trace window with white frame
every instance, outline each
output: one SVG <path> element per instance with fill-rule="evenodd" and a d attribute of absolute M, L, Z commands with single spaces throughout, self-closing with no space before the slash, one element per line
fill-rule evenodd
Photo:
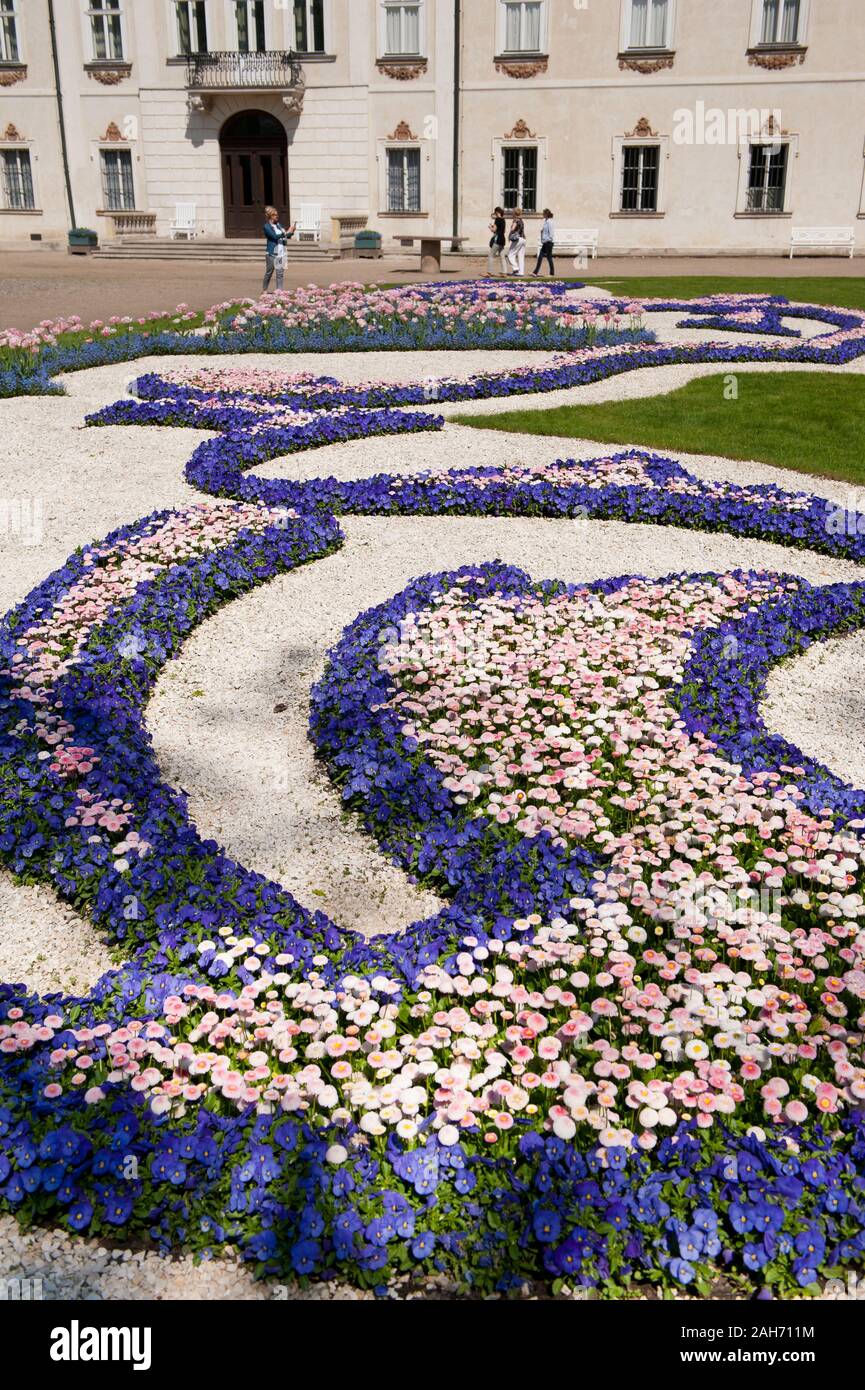
<path fill-rule="evenodd" d="M 762 11 L 760 26 L 759 43 L 766 45 L 798 45 L 801 40 L 803 9 L 801 0 L 762 0 Z"/>
<path fill-rule="evenodd" d="M 627 0 L 625 39 L 626 47 L 630 49 L 667 49 L 671 41 L 672 19 L 672 0 Z"/>
<path fill-rule="evenodd" d="M 394 213 L 421 212 L 421 188 L 420 183 L 421 153 L 418 147 L 392 148 L 387 149 L 387 211 Z"/>
<path fill-rule="evenodd" d="M 639 213 L 646 212 L 654 213 L 658 211 L 660 159 L 661 150 L 659 144 L 642 143 L 633 145 L 623 144 L 622 155 L 620 197 L 619 211 Z"/>
<path fill-rule="evenodd" d="M 507 144 L 502 147 L 502 185 L 501 204 L 508 212 L 520 209 L 524 212 L 536 212 L 538 203 L 538 146 L 520 146 Z"/>
<path fill-rule="evenodd" d="M 135 206 L 132 159 L 131 151 L 124 149 L 102 149 L 100 153 L 104 208 L 109 211 L 134 210 Z"/>
<path fill-rule="evenodd" d="M 324 0 L 295 0 L 294 7 L 295 31 L 295 51 L 302 53 L 325 53 L 325 36 Z"/>
<path fill-rule="evenodd" d="M 414 0 L 406 4 L 403 0 L 383 0 L 384 10 L 384 51 L 386 56 L 415 56 L 421 54 L 421 0 Z"/>
<path fill-rule="evenodd" d="M 20 47 L 18 31 L 17 0 L 0 0 L 0 61 L 10 63 L 18 63 L 20 59 Z"/>
<path fill-rule="evenodd" d="M 176 15 L 178 54 L 185 55 L 208 52 L 206 0 L 174 0 Z"/>
<path fill-rule="evenodd" d="M 264 0 L 235 0 L 235 17 L 237 36 L 237 46 L 239 53 L 262 52 L 266 50 L 265 18 L 265 7 Z"/>
<path fill-rule="evenodd" d="M 789 145 L 785 142 L 775 143 L 752 143 L 749 148 L 749 156 L 746 201 L 746 211 L 768 213 L 785 211 L 789 157 Z"/>
<path fill-rule="evenodd" d="M 36 208 L 30 153 L 27 149 L 14 148 L 2 150 L 2 166 L 3 182 L 2 186 L 3 206 L 10 210 L 28 210 Z"/>
<path fill-rule="evenodd" d="M 543 0 L 502 0 L 504 25 L 502 44 L 502 51 L 506 53 L 537 53 L 541 51 L 543 38 Z"/>
<path fill-rule="evenodd" d="M 123 61 L 124 55 L 121 6 L 120 0 L 89 0 L 88 15 L 90 23 L 92 56 L 94 62 L 103 61 Z"/>

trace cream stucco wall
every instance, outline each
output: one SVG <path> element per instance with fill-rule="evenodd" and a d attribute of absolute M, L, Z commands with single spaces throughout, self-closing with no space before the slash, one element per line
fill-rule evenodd
<path fill-rule="evenodd" d="M 791 225 L 855 225 L 865 241 L 865 5 L 862 0 L 802 0 L 807 24 L 801 51 L 776 71 L 755 62 L 751 47 L 756 0 L 669 0 L 675 12 L 669 51 L 655 71 L 637 71 L 620 60 L 623 0 L 547 0 L 543 51 L 525 76 L 501 67 L 501 0 L 462 0 L 459 230 L 473 246 L 485 245 L 490 207 L 501 198 L 501 151 L 504 140 L 539 145 L 539 203 L 553 207 L 559 226 L 597 227 L 602 250 L 762 253 L 787 249 Z M 111 86 L 91 74 L 87 0 L 54 0 L 76 221 L 109 235 L 113 225 L 103 210 L 98 149 L 112 122 L 132 153 L 137 208 L 156 214 L 158 232 L 166 234 L 178 201 L 194 201 L 202 229 L 211 236 L 224 232 L 218 131 L 230 114 L 255 107 L 276 115 L 288 133 L 291 204 L 321 203 L 325 231 L 334 213 L 361 213 L 392 247 L 396 236 L 452 231 L 454 0 L 423 0 L 423 54 L 409 77 L 382 61 L 381 0 L 326 0 L 327 55 L 303 62 L 306 88 L 301 115 L 292 115 L 275 89 L 214 95 L 206 110 L 189 110 L 185 62 L 176 60 L 172 0 L 123 0 L 125 56 L 132 70 Z M 0 209 L 0 242 L 64 239 L 69 222 L 60 151 L 46 0 L 18 0 L 23 72 L 0 68 L 0 145 L 14 145 L 10 125 L 31 155 L 38 209 L 30 213 Z M 684 111 L 694 112 L 703 109 L 753 108 L 778 114 L 779 139 L 790 140 L 787 206 L 783 214 L 749 215 L 742 210 L 741 149 L 735 144 L 679 143 Z M 661 144 L 662 200 L 657 215 L 617 215 L 616 152 L 626 134 L 649 128 Z M 386 213 L 384 167 L 388 143 L 418 143 L 422 167 L 421 214 Z M 233 2 L 207 0 L 209 48 L 236 49 Z M 292 11 L 266 0 L 268 49 L 291 47 Z"/>

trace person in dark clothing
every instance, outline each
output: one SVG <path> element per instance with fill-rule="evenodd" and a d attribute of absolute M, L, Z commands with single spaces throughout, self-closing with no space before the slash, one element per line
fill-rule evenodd
<path fill-rule="evenodd" d="M 551 277 L 555 275 L 553 254 L 555 238 L 555 232 L 553 218 L 553 212 L 546 207 L 543 211 L 544 220 L 541 232 L 541 245 L 533 275 L 538 277 L 543 260 L 548 262 Z"/>
<path fill-rule="evenodd" d="M 488 274 L 493 275 L 495 271 L 495 261 L 498 260 L 502 273 L 506 272 L 503 260 L 506 242 L 506 221 L 504 210 L 500 207 L 496 207 L 489 228 L 492 234 L 489 244 L 488 263 Z"/>
<path fill-rule="evenodd" d="M 266 240 L 266 267 L 262 289 L 267 291 L 275 270 L 276 276 L 276 287 L 278 291 L 283 289 L 285 262 L 285 245 L 294 234 L 296 223 L 286 230 L 280 223 L 278 209 L 269 206 L 265 210 L 266 220 L 263 230 Z"/>

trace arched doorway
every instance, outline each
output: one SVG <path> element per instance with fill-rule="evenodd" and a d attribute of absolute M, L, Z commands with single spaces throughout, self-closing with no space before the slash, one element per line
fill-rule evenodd
<path fill-rule="evenodd" d="M 263 111 L 252 110 L 239 113 L 227 120 L 220 133 L 220 144 L 223 184 L 225 238 L 245 238 L 259 235 L 264 221 L 264 207 L 271 204 L 279 208 L 284 225 L 289 223 L 289 198 L 287 164 L 287 136 L 284 128 L 276 118 Z"/>

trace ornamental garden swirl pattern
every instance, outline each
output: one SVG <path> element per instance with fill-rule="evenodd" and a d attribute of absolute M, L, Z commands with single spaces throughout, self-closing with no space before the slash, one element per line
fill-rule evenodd
<path fill-rule="evenodd" d="M 422 577 L 348 626 L 312 693 L 310 737 L 336 788 L 387 856 L 446 901 L 439 914 L 369 941 L 341 928 L 197 834 L 182 793 L 164 783 L 146 730 L 145 705 L 158 673 L 208 614 L 274 576 L 341 546 L 340 513 L 608 518 L 728 532 L 861 562 L 863 537 L 831 525 L 831 504 L 804 491 L 698 480 L 675 461 L 636 450 L 592 460 L 390 474 L 355 481 L 263 479 L 248 470 L 268 459 L 346 439 L 440 428 L 429 403 L 545 391 L 668 360 L 846 362 L 865 352 L 865 316 L 752 296 L 672 305 L 708 327 L 791 335 L 791 345 L 618 343 L 569 350 L 550 367 L 400 387 L 231 368 L 144 376 L 136 396 L 97 413 L 89 422 L 192 425 L 215 432 L 190 458 L 186 477 L 212 498 L 142 520 L 75 554 L 4 619 L 0 632 L 0 857 L 24 881 L 49 883 L 122 948 L 123 962 L 84 997 L 36 996 L 22 985 L 0 985 L 0 1204 L 24 1218 L 209 1255 L 230 1244 L 262 1274 L 349 1278 L 379 1288 L 390 1271 L 445 1270 L 482 1291 L 507 1290 L 531 1276 L 588 1285 L 624 1279 L 706 1289 L 719 1270 L 750 1273 L 756 1284 L 806 1290 L 865 1251 L 865 796 L 764 728 L 758 706 L 771 665 L 811 644 L 865 624 L 865 582 L 821 586 L 768 570 L 544 584 L 500 562 Z M 794 318 L 824 320 L 827 334 L 792 340 Z"/>

